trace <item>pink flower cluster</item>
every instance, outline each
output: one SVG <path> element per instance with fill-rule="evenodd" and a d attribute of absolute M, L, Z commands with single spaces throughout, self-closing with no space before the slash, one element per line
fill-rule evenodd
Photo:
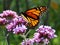
<path fill-rule="evenodd" d="M 23 41 L 21 45 L 25 45 L 26 42 L 26 45 L 30 45 L 34 43 L 43 43 L 48 44 L 50 39 L 55 38 L 53 37 L 57 37 L 57 35 L 55 35 L 55 30 L 53 29 L 49 26 L 46 26 L 42 25 L 36 30 L 36 34 L 35 32 L 33 38 L 25 41 Z M 29 42 L 29 43 L 28 44 L 28 42 Z"/>
<path fill-rule="evenodd" d="M 18 17 L 17 13 L 13 11 L 9 10 L 5 10 L 7 11 L 2 11 L 4 12 L 0 14 L 0 24 L 5 24 L 11 22 L 9 21 L 13 19 L 11 18 L 15 18 Z"/>
<path fill-rule="evenodd" d="M 7 11 L 2 11 L 4 12 L 0 14 L 0 24 L 5 24 L 6 29 L 9 31 L 11 31 L 16 34 L 20 34 L 26 32 L 26 28 L 27 30 L 26 26 L 27 22 L 20 16 L 18 16 L 16 12 L 9 10 L 5 10 Z"/>
<path fill-rule="evenodd" d="M 12 21 L 8 24 L 6 25 L 6 29 L 9 31 L 13 31 L 13 33 L 18 34 L 18 33 L 22 33 L 26 32 L 26 28 L 27 29 L 25 25 L 28 23 L 20 16 L 19 17 L 12 19 Z"/>
<path fill-rule="evenodd" d="M 50 39 L 55 38 L 53 37 L 57 37 L 57 35 L 55 35 L 55 30 L 53 29 L 49 26 L 46 26 L 42 25 L 35 31 L 38 31 L 34 34 L 34 38 L 33 38 L 35 42 L 42 42 L 48 44 Z"/>
<path fill-rule="evenodd" d="M 7 11 L 2 11 L 4 12 L 0 14 L 0 17 L 10 17 L 8 16 L 14 17 L 12 18 L 18 17 L 17 13 L 13 11 L 9 10 L 5 10 Z"/>
<path fill-rule="evenodd" d="M 26 40 L 22 40 L 24 41 L 20 44 L 23 45 L 33 45 L 33 43 L 34 43 L 32 39 L 28 39 Z"/>

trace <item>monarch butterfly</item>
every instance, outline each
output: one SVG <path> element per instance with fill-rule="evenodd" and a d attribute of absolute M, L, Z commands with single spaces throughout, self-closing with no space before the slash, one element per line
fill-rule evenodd
<path fill-rule="evenodd" d="M 47 7 L 43 6 L 40 7 L 36 8 L 34 8 L 30 9 L 21 14 L 22 17 L 28 22 L 29 26 L 30 27 L 34 27 L 38 24 L 39 20 L 39 15 L 40 17 L 42 13 L 46 11 Z"/>

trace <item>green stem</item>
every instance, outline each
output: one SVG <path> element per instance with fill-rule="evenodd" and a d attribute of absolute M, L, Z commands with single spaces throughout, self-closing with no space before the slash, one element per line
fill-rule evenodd
<path fill-rule="evenodd" d="M 24 35 L 19 35 L 23 38 L 24 38 L 25 43 L 26 41 L 26 35 L 22 34 Z M 26 43 L 24 44 L 26 45 Z"/>
<path fill-rule="evenodd" d="M 25 32 L 22 36 L 20 33 L 20 36 L 24 39 L 25 43 L 26 41 L 26 39 L 31 30 L 29 30 L 25 35 Z M 26 43 L 25 44 L 26 45 Z"/>
<path fill-rule="evenodd" d="M 31 31 L 30 29 L 26 34 L 26 38 L 28 35 Z"/>
<path fill-rule="evenodd" d="M 21 37 L 25 39 L 23 40 L 26 40 L 26 35 L 23 34 L 23 35 L 20 34 Z"/>
<path fill-rule="evenodd" d="M 6 39 L 7 45 L 10 45 L 9 38 L 9 34 L 7 30 L 6 35 Z"/>

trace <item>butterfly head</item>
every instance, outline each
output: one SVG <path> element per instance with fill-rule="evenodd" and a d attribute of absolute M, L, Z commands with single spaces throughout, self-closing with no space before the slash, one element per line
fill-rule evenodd
<path fill-rule="evenodd" d="M 47 7 L 45 6 L 41 6 L 40 8 L 41 12 L 45 12 L 47 9 Z"/>

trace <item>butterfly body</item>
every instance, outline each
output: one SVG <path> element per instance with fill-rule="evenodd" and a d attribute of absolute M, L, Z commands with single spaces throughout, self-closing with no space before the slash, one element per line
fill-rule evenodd
<path fill-rule="evenodd" d="M 33 8 L 28 10 L 23 13 L 22 12 L 22 17 L 28 22 L 30 27 L 35 27 L 39 22 L 39 15 L 40 17 L 42 13 L 46 11 L 47 8 L 45 6 L 41 6 L 43 7 Z"/>

